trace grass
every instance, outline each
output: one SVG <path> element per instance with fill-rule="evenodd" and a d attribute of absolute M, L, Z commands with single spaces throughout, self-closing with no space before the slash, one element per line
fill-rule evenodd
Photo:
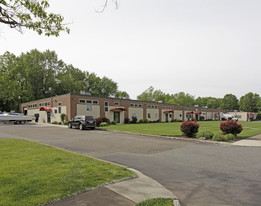
<path fill-rule="evenodd" d="M 167 198 L 169 199 L 159 198 L 154 198 L 156 199 L 151 199 L 143 201 L 140 203 L 136 204 L 136 206 L 173 206 L 173 199 Z"/>
<path fill-rule="evenodd" d="M 158 123 L 136 124 L 132 124 L 112 125 L 104 128 L 108 130 L 125 131 L 133 133 L 137 133 L 154 135 L 167 136 L 182 136 L 182 131 L 181 133 L 180 128 L 181 122 L 172 122 L 170 123 Z M 239 135 L 239 137 L 250 137 L 256 135 L 261 134 L 261 122 L 240 122 L 238 123 L 242 124 L 243 130 Z M 220 131 L 219 127 L 220 123 L 220 121 L 201 121 L 197 122 L 200 126 L 198 131 L 211 131 L 214 133 L 216 133 Z"/>
<path fill-rule="evenodd" d="M 46 146 L 25 140 L 4 139 L 0 139 L 0 205 L 9 206 L 34 206 L 48 203 L 55 199 L 63 198 L 89 189 L 95 187 L 100 186 L 106 183 L 128 178 L 132 178 L 136 175 L 125 168 L 117 166 L 90 158 L 73 153 Z"/>

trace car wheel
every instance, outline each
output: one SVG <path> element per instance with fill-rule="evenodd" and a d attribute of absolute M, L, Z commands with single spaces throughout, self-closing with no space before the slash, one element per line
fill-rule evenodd
<path fill-rule="evenodd" d="M 72 128 L 72 124 L 70 122 L 68 125 L 69 130 L 70 129 Z"/>
<path fill-rule="evenodd" d="M 83 130 L 83 125 L 81 123 L 79 126 L 80 131 L 81 130 Z"/>

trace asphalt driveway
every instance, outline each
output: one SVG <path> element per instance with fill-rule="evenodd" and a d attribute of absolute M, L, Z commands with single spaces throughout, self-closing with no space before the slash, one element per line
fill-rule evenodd
<path fill-rule="evenodd" d="M 261 200 L 261 147 L 244 147 L 228 145 L 196 142 L 194 141 L 172 140 L 161 138 L 101 131 L 96 130 L 94 131 L 90 130 L 80 131 L 76 129 L 72 129 L 50 126 L 18 125 L 2 125 L 0 127 L 0 138 L 22 138 L 54 146 L 94 157 L 128 166 L 138 170 L 159 182 L 179 197 L 183 205 L 188 206 L 206 206 L 237 205 L 260 206 Z"/>

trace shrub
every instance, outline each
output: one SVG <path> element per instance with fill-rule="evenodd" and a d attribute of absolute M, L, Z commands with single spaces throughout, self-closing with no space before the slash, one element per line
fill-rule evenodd
<path fill-rule="evenodd" d="M 112 121 L 111 124 L 113 125 L 117 125 L 117 122 L 116 121 Z"/>
<path fill-rule="evenodd" d="M 106 122 L 106 124 L 110 124 L 110 120 L 106 117 L 100 117 L 95 119 L 96 123 L 96 126 L 100 127 L 98 126 L 100 126 L 102 122 Z"/>
<path fill-rule="evenodd" d="M 235 121 L 231 120 L 227 120 L 229 121 L 221 122 L 220 127 L 220 128 L 224 135 L 225 134 L 233 134 L 235 136 L 240 133 L 243 129 L 241 124 L 239 124 Z"/>
<path fill-rule="evenodd" d="M 141 119 L 137 122 L 140 123 L 144 123 L 143 119 Z"/>
<path fill-rule="evenodd" d="M 52 124 L 59 124 L 57 123 L 59 122 L 56 121 L 52 122 Z"/>
<path fill-rule="evenodd" d="M 144 123 L 149 123 L 150 122 L 147 118 L 146 120 L 145 118 Z"/>
<path fill-rule="evenodd" d="M 68 121 L 64 121 L 63 125 L 64 123 L 64 125 L 68 125 Z"/>
<path fill-rule="evenodd" d="M 100 125 L 100 127 L 103 127 L 108 125 L 107 122 L 101 122 Z"/>
<path fill-rule="evenodd" d="M 198 132 L 199 124 L 196 123 L 192 121 L 185 121 L 181 124 L 180 128 L 181 132 L 187 137 L 194 137 L 197 132 Z"/>
<path fill-rule="evenodd" d="M 124 121 L 125 124 L 127 124 L 131 121 L 130 120 L 129 118 L 125 118 Z"/>
<path fill-rule="evenodd" d="M 66 117 L 66 114 L 62 113 L 60 116 L 62 122 L 64 122 Z"/>
<path fill-rule="evenodd" d="M 212 139 L 212 140 L 219 141 L 230 141 L 234 139 L 236 137 L 232 134 L 226 134 L 218 133 L 214 135 Z"/>
<path fill-rule="evenodd" d="M 214 135 L 214 133 L 210 131 L 200 131 L 196 136 L 196 138 L 199 138 L 212 139 Z"/>
<path fill-rule="evenodd" d="M 133 115 L 131 123 L 137 123 L 137 117 L 134 117 Z"/>
<path fill-rule="evenodd" d="M 62 125 L 62 122 L 58 122 L 58 125 Z"/>

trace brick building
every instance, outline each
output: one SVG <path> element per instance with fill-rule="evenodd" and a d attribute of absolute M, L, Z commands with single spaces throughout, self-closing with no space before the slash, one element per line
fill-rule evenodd
<path fill-rule="evenodd" d="M 20 104 L 20 111 L 28 115 L 39 115 L 39 123 L 51 123 L 55 121 L 61 122 L 60 114 L 65 113 L 68 121 L 77 115 L 91 115 L 95 117 L 106 117 L 113 121 L 120 123 L 124 123 L 124 119 L 127 118 L 131 119 L 136 116 L 138 120 L 142 119 L 144 120 L 164 122 L 174 120 L 183 121 L 188 119 L 205 120 L 211 119 L 215 120 L 219 120 L 219 112 L 227 112 L 227 110 L 204 108 L 178 105 L 154 102 L 149 102 L 136 100 L 109 98 L 95 96 L 83 94 L 66 94 L 24 103 Z"/>

